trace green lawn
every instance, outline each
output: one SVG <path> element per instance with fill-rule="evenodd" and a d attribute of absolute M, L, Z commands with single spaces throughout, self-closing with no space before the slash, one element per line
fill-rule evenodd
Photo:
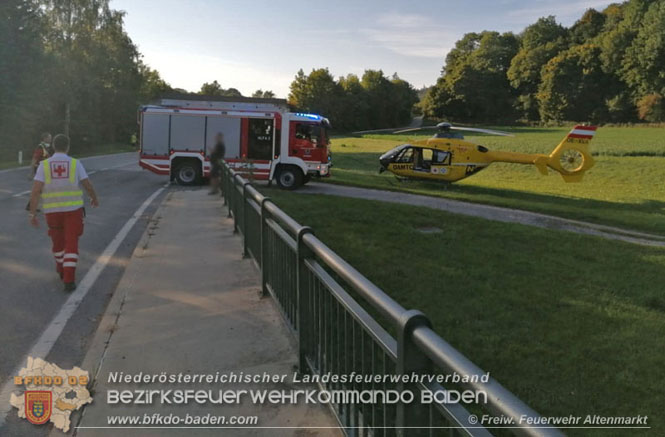
<path fill-rule="evenodd" d="M 72 147 L 70 153 L 77 158 L 109 154 L 131 152 L 138 150 L 129 144 L 117 143 L 113 143 L 111 144 L 105 144 L 97 146 L 92 150 L 77 151 L 76 147 Z M 7 151 L 0 154 L 0 169 L 5 169 L 19 167 L 17 156 L 18 152 L 14 151 L 11 152 Z M 23 166 L 29 165 L 32 155 L 33 148 L 30 150 L 24 150 L 23 159 Z"/>
<path fill-rule="evenodd" d="M 430 209 L 353 199 L 288 193 L 268 188 L 267 194 L 300 223 L 312 226 L 317 236 L 405 307 L 423 310 L 430 318 L 439 334 L 541 414 L 558 416 L 595 414 L 611 416 L 648 415 L 653 435 L 665 433 L 665 414 L 662 409 L 665 396 L 665 295 L 665 250 L 606 240 L 594 237 L 460 216 Z M 593 431 L 598 436 L 624 436 L 626 431 Z M 424 234 L 417 229 L 438 226 L 442 233 Z M 592 435 L 592 430 L 566 430 L 570 435 Z"/>
<path fill-rule="evenodd" d="M 467 179 L 447 186 L 432 182 L 408 181 L 402 183 L 389 173 L 378 174 L 378 155 L 399 144 L 431 136 L 431 132 L 408 135 L 366 135 L 362 137 L 337 137 L 332 140 L 333 161 L 334 165 L 329 182 L 383 189 L 404 191 L 535 211 L 549 214 L 665 235 L 665 186 L 662 182 L 665 171 L 665 133 L 663 128 L 623 128 L 609 127 L 599 129 L 590 146 L 597 159 L 595 167 L 588 171 L 581 183 L 565 183 L 557 173 L 551 171 L 549 176 L 541 176 L 533 166 L 498 163 Z M 533 153 L 549 153 L 568 132 L 570 128 L 501 128 L 515 133 L 516 137 L 475 136 L 467 139 L 497 150 L 511 150 Z"/>

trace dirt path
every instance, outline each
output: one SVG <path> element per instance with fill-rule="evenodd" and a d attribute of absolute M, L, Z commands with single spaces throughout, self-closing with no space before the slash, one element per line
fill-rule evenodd
<path fill-rule="evenodd" d="M 441 210 L 457 214 L 472 216 L 502 222 L 516 223 L 543 228 L 561 230 L 627 242 L 641 245 L 665 247 L 665 237 L 651 234 L 581 221 L 566 219 L 554 216 L 526 211 L 427 196 L 412 194 L 322 183 L 310 183 L 295 192 L 305 194 L 321 194 L 373 200 L 427 207 Z"/>
<path fill-rule="evenodd" d="M 423 122 L 423 116 L 418 116 L 413 118 L 409 126 L 411 128 L 417 128 L 422 126 Z"/>

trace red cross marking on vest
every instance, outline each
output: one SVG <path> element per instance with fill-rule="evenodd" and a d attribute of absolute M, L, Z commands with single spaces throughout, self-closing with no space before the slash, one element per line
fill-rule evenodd
<path fill-rule="evenodd" d="M 58 165 L 54 165 L 54 173 L 56 174 L 58 178 L 62 178 L 64 173 L 68 172 L 67 171 L 67 168 L 62 164 L 56 164 Z"/>

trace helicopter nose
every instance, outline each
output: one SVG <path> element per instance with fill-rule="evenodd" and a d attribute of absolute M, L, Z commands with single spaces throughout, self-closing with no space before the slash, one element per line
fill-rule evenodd
<path fill-rule="evenodd" d="M 379 159 L 380 163 L 380 166 L 379 173 L 381 173 L 385 171 L 390 163 L 391 160 L 388 158 L 381 158 L 383 159 Z"/>
<path fill-rule="evenodd" d="M 380 158 L 379 159 L 380 163 L 383 167 L 387 167 L 392 161 L 392 157 L 382 157 Z"/>

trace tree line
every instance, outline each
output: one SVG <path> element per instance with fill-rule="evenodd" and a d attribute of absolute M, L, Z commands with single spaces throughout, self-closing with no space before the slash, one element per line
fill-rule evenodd
<path fill-rule="evenodd" d="M 512 122 L 519 120 L 546 122 L 567 120 L 601 122 L 665 121 L 665 2 L 661 0 L 631 0 L 620 4 L 612 4 L 600 12 L 590 8 L 570 29 L 560 25 L 552 16 L 541 18 L 519 34 L 486 31 L 465 34 L 446 57 L 441 76 L 420 102 L 425 115 L 430 117 L 487 122 Z"/>
<path fill-rule="evenodd" d="M 123 29 L 123 13 L 110 8 L 108 0 L 3 0 L 0 4 L 0 94 L 0 144 L 9 149 L 19 149 L 34 146 L 42 131 L 69 134 L 79 149 L 89 148 L 98 143 L 129 142 L 130 135 L 136 131 L 136 111 L 138 102 L 147 100 L 170 88 L 156 72 L 143 63 L 137 48 Z"/>
<path fill-rule="evenodd" d="M 185 90 L 173 88 L 163 80 L 158 72 L 145 64 L 136 46 L 124 30 L 124 13 L 111 8 L 108 0 L 1 0 L 0 5 L 0 89 L 0 142 L 2 155 L 0 159 L 14 159 L 17 150 L 29 151 L 38 143 L 41 132 L 65 133 L 70 136 L 79 153 L 100 144 L 117 143 L 128 144 L 137 130 L 136 116 L 138 106 L 149 102 L 163 94 Z M 242 95 L 233 88 L 225 90 L 215 81 L 203 84 L 199 93 L 213 95 Z M 274 97 L 272 91 L 256 90 L 254 97 Z"/>
<path fill-rule="evenodd" d="M 290 105 L 299 110 L 321 114 L 330 119 L 334 129 L 344 131 L 398 127 L 410 123 L 413 106 L 419 101 L 418 94 L 411 84 L 400 78 L 396 73 L 388 79 L 381 70 L 366 70 L 362 77 L 352 74 L 335 79 L 327 68 L 318 68 L 305 75 L 302 69 L 298 71 L 294 80 L 291 84 L 288 99 Z"/>
<path fill-rule="evenodd" d="M 541 18 L 519 34 L 484 31 L 465 34 L 446 57 L 441 76 L 432 88 L 418 90 L 397 75 L 388 78 L 381 70 L 366 70 L 361 77 L 351 74 L 336 78 L 325 68 L 314 69 L 308 75 L 299 70 L 291 84 L 288 100 L 294 110 L 316 112 L 328 117 L 336 130 L 348 131 L 402 126 L 408 123 L 415 107 L 429 117 L 481 122 L 548 121 L 572 120 L 600 122 L 665 121 L 665 2 L 661 0 L 630 0 L 620 4 L 612 4 L 600 12 L 590 8 L 570 29 L 561 25 L 552 17 Z M 136 131 L 136 108 L 174 90 L 156 71 L 145 64 L 136 46 L 124 30 L 124 13 L 111 8 L 108 0 L 2 0 L 0 4 L 0 144 L 3 150 L 29 149 L 38 142 L 41 131 L 67 132 L 80 151 L 101 143 L 127 142 Z M 216 80 L 202 85 L 199 93 L 214 96 L 242 96 L 236 88 L 223 88 Z M 259 89 L 251 97 L 271 98 L 275 96 L 272 91 Z"/>
<path fill-rule="evenodd" d="M 209 83 L 207 82 L 203 84 L 199 92 L 200 95 L 229 97 L 244 97 L 240 91 L 232 87 L 224 90 L 217 80 L 214 81 Z M 257 89 L 250 97 L 255 98 L 274 98 L 275 94 L 270 90 Z M 183 89 L 179 91 L 186 93 Z"/>

